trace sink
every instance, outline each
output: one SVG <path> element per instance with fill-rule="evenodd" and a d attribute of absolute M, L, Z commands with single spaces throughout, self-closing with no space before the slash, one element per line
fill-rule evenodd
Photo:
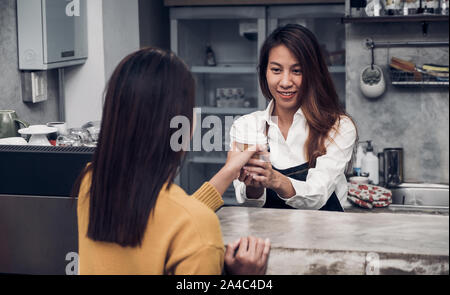
<path fill-rule="evenodd" d="M 390 189 L 392 192 L 392 204 L 414 206 L 448 207 L 449 207 L 449 185 L 438 184 L 416 183 L 404 183 L 396 187 Z"/>

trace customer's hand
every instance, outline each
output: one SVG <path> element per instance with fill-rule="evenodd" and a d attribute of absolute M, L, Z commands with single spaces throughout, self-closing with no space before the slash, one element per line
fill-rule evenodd
<path fill-rule="evenodd" d="M 224 259 L 227 272 L 232 275 L 262 275 L 266 273 L 268 258 L 270 250 L 270 243 L 269 239 L 264 240 L 260 238 L 250 236 L 248 237 L 244 237 L 228 245 L 226 250 Z"/>
<path fill-rule="evenodd" d="M 234 180 L 239 177 L 240 170 L 249 160 L 255 153 L 263 151 L 264 147 L 257 146 L 254 148 L 243 151 L 239 151 L 233 141 L 232 150 L 228 152 L 227 160 L 224 166 L 209 181 L 212 186 L 214 186 L 217 191 L 220 195 L 223 195 L 227 189 Z"/>
<path fill-rule="evenodd" d="M 251 158 L 247 164 L 246 162 L 246 166 L 241 169 L 239 177 L 238 176 L 239 181 L 243 182 L 246 186 L 254 189 L 265 188 L 264 184 L 259 181 L 256 180 L 253 176 L 258 174 L 252 172 L 245 168 L 252 166 L 252 163 L 257 163 L 256 167 L 266 162 L 264 162 L 258 159 Z M 267 159 L 267 164 L 271 166 L 269 161 L 270 157 L 270 153 L 267 151 L 261 151 L 263 152 L 259 152 L 255 155 L 260 156 L 261 156 Z"/>
<path fill-rule="evenodd" d="M 231 150 L 228 152 L 227 159 L 225 166 L 229 169 L 232 170 L 235 175 L 234 179 L 239 178 L 240 172 L 243 167 L 250 159 L 255 153 L 265 152 L 265 146 L 256 145 L 254 148 L 250 148 L 244 151 L 240 151 L 237 147 L 235 142 L 233 142 Z"/>

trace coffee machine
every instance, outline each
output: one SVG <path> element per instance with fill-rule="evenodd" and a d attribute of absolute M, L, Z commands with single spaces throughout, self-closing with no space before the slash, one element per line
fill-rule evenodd
<path fill-rule="evenodd" d="M 76 274 L 74 255 L 78 252 L 77 205 L 77 198 L 71 194 L 73 186 L 81 172 L 88 162 L 92 162 L 95 147 L 73 147 L 0 145 L 0 273 L 10 274 L 43 275 L 53 275 Z"/>
<path fill-rule="evenodd" d="M 380 183 L 387 187 L 395 187 L 399 185 L 403 182 L 403 148 L 385 148 L 382 153 L 378 154 L 380 162 Z"/>

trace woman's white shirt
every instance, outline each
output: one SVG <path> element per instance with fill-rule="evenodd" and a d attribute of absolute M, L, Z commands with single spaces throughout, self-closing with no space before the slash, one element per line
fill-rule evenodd
<path fill-rule="evenodd" d="M 331 139 L 326 142 L 327 153 L 317 158 L 315 168 L 309 169 L 305 182 L 289 178 L 295 191 L 295 195 L 288 199 L 280 198 L 288 205 L 294 208 L 317 210 L 324 206 L 331 194 L 335 192 L 342 206 L 346 200 L 348 187 L 345 172 L 347 165 L 351 159 L 354 145 L 356 140 L 356 128 L 348 117 L 343 116 L 329 135 Z M 270 162 L 276 169 L 285 169 L 301 165 L 307 162 L 305 158 L 304 147 L 309 131 L 306 119 L 300 108 L 295 114 L 286 139 L 282 135 L 277 123 L 276 117 L 271 117 L 273 109 L 273 100 L 264 111 L 258 111 L 241 117 L 234 122 L 230 130 L 231 139 L 236 132 L 236 127 L 247 121 L 258 122 L 257 126 L 268 124 L 268 140 L 270 148 Z M 264 206 L 266 199 L 266 189 L 261 197 L 257 199 L 247 199 L 246 194 L 246 187 L 244 183 L 236 179 L 233 183 L 235 190 L 237 202 L 248 206 L 260 207 Z"/>

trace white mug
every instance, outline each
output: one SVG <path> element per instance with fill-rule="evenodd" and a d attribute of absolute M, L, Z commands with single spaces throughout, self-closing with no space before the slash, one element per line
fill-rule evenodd
<path fill-rule="evenodd" d="M 65 122 L 50 122 L 46 124 L 48 125 L 46 126 L 50 127 L 54 127 L 58 129 L 57 130 L 58 135 L 67 135 L 68 133 L 67 127 L 67 123 Z"/>

